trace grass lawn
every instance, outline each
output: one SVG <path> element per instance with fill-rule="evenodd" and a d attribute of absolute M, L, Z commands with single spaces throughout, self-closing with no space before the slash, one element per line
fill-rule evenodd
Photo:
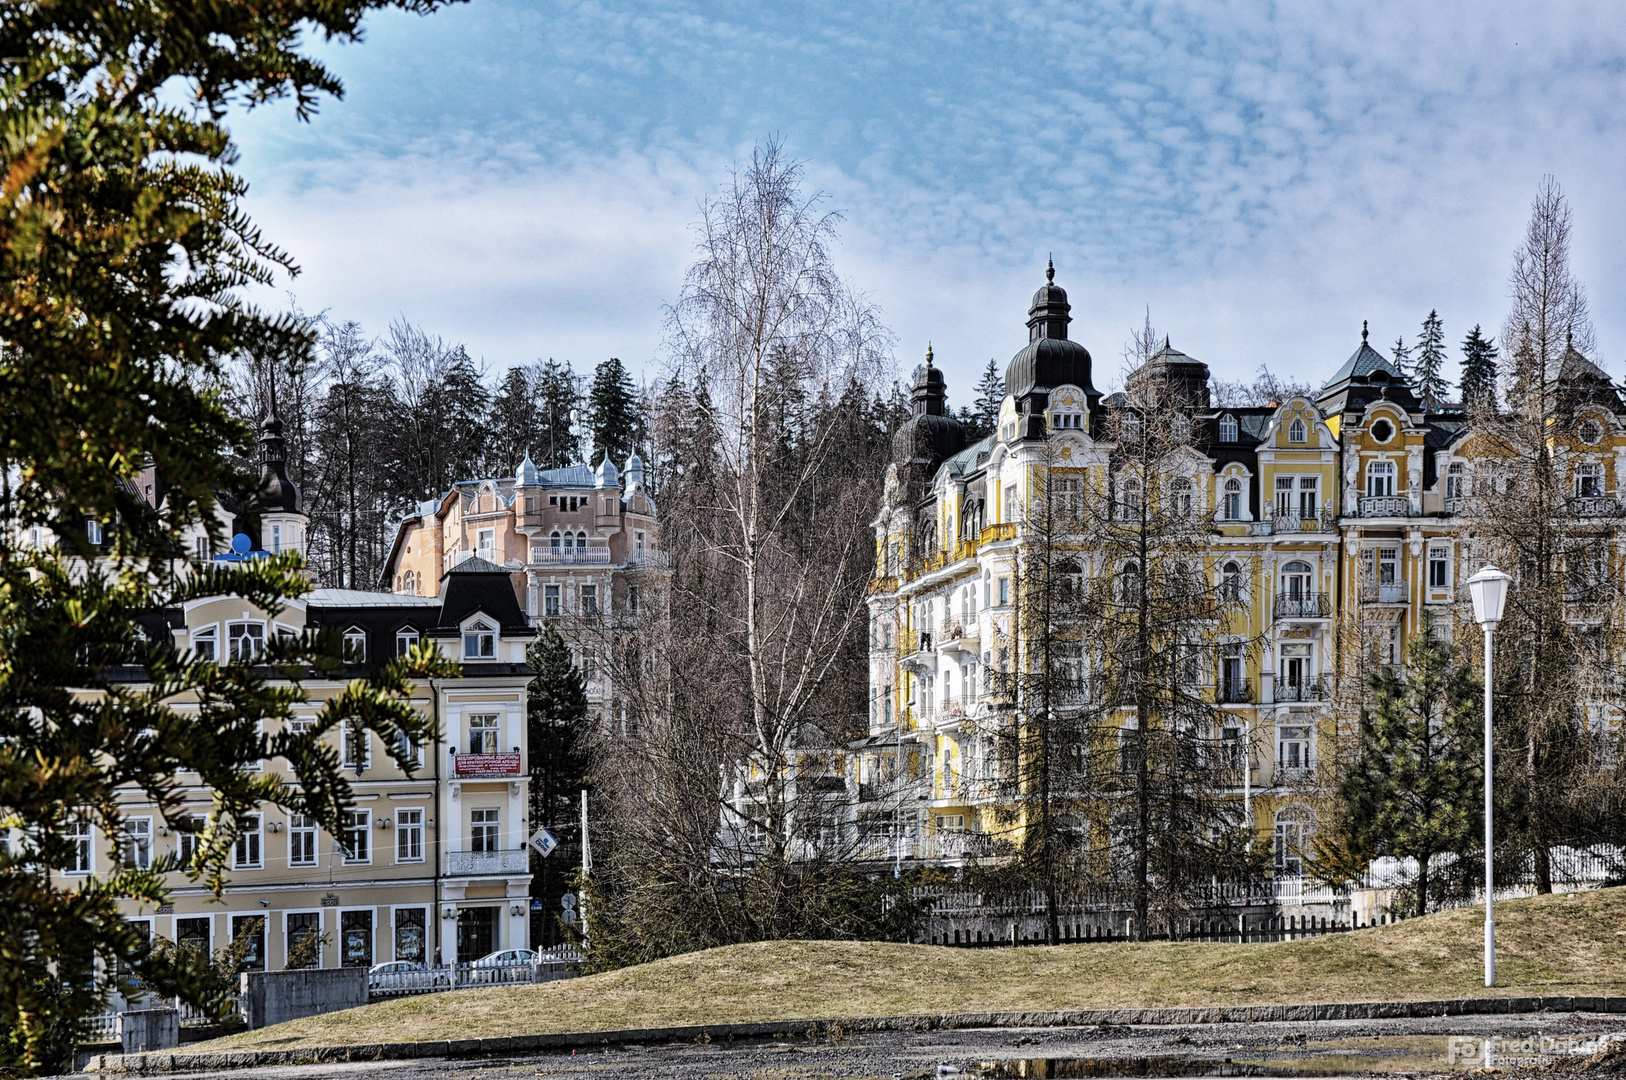
<path fill-rule="evenodd" d="M 1163 943 L 1118 943 L 978 950 L 904 944 L 795 941 L 734 946 L 689 954 L 619 971 L 561 982 L 429 994 L 296 1021 L 198 1045 L 195 1049 L 294 1048 L 714 1023 L 1020 1010 L 1440 999 L 1497 995 L 1626 995 L 1626 887 L 1498 903 L 1498 988 L 1482 987 L 1482 908 L 1463 909 L 1386 926 L 1294 942 L 1239 945 Z"/>

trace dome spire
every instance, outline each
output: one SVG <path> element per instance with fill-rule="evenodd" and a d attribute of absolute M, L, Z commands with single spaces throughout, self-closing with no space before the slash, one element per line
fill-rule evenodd
<path fill-rule="evenodd" d="M 1053 283 L 1055 272 L 1053 261 L 1053 255 L 1047 257 L 1047 266 L 1046 275 L 1047 283 Z"/>
<path fill-rule="evenodd" d="M 1368 341 L 1368 325 L 1367 320 L 1363 319 L 1362 340 L 1363 347 Z"/>
<path fill-rule="evenodd" d="M 931 344 L 929 343 L 926 351 L 925 362 L 927 368 L 931 368 L 933 365 L 933 352 Z"/>

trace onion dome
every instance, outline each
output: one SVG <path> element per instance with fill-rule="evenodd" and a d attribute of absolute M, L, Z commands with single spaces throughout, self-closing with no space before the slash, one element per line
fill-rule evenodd
<path fill-rule="evenodd" d="M 611 460 L 608 451 L 595 471 L 595 487 L 601 489 L 614 489 L 619 487 L 619 475 L 616 467 Z"/>
<path fill-rule="evenodd" d="M 262 509 L 267 512 L 302 513 L 300 492 L 286 473 L 286 443 L 283 433 L 283 424 L 277 412 L 273 386 L 269 410 L 261 425 L 260 444 L 261 449 Z"/>
<path fill-rule="evenodd" d="M 1006 391 L 1016 399 L 1019 412 L 1042 412 L 1049 392 L 1059 386 L 1072 385 L 1084 390 L 1092 405 L 1100 398 L 1091 381 L 1092 358 L 1084 345 L 1067 339 L 1067 326 L 1070 321 L 1070 307 L 1065 290 L 1054 284 L 1054 264 L 1049 262 L 1046 272 L 1046 283 L 1035 292 L 1028 314 L 1029 344 L 1015 354 L 1007 367 L 1005 379 Z M 1045 400 L 1033 400 L 1034 395 L 1041 395 Z"/>
<path fill-rule="evenodd" d="M 634 485 L 643 483 L 644 464 L 641 458 L 634 450 L 625 461 L 623 469 L 624 480 L 628 488 Z"/>
<path fill-rule="evenodd" d="M 915 369 L 911 394 L 911 416 L 893 436 L 893 457 L 899 464 L 920 464 L 932 472 L 945 459 L 962 449 L 964 441 L 964 432 L 959 422 L 947 413 L 945 380 L 941 369 L 934 368 L 932 349 L 928 346 L 925 364 Z"/>
<path fill-rule="evenodd" d="M 536 486 L 539 482 L 539 475 L 537 467 L 531 458 L 527 449 L 523 459 L 516 471 L 515 480 L 517 486 Z"/>

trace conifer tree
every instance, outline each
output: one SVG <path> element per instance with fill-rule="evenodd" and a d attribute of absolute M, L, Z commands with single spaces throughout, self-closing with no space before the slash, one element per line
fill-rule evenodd
<path fill-rule="evenodd" d="M 506 372 L 491 400 L 491 410 L 487 425 L 489 435 L 488 472 L 494 475 L 511 475 L 527 453 L 534 454 L 542 434 L 533 368 L 516 364 Z"/>
<path fill-rule="evenodd" d="M 527 705 L 530 828 L 545 828 L 561 846 L 544 859 L 533 851 L 531 896 L 542 901 L 543 921 L 534 942 L 558 936 L 550 933 L 569 884 L 569 877 L 580 856 L 579 793 L 588 786 L 589 752 L 587 741 L 588 702 L 582 670 L 575 665 L 570 648 L 552 625 L 546 625 L 527 651 L 527 662 L 537 674 L 529 685 Z"/>
<path fill-rule="evenodd" d="M 1397 371 L 1404 376 L 1411 376 L 1410 350 L 1404 343 L 1403 336 L 1397 338 L 1392 351 L 1392 357 Z"/>
<path fill-rule="evenodd" d="M 1434 875 L 1434 859 L 1443 854 L 1463 855 L 1473 849 L 1481 822 L 1483 744 L 1480 707 L 1482 684 L 1451 643 L 1439 638 L 1431 616 L 1425 612 L 1422 629 L 1406 646 L 1404 673 L 1385 665 L 1369 677 L 1370 704 L 1361 710 L 1358 742 L 1354 760 L 1338 786 L 1350 848 L 1375 855 L 1417 860 L 1416 914 L 1427 914 L 1430 900 L 1442 892 Z M 1465 868 L 1460 858 L 1453 868 L 1460 879 Z"/>
<path fill-rule="evenodd" d="M 541 429 L 533 459 L 541 468 L 552 469 L 567 466 L 575 459 L 577 444 L 570 430 L 572 410 L 578 408 L 581 398 L 580 382 L 568 363 L 551 359 L 540 365 L 535 378 L 538 418 Z"/>
<path fill-rule="evenodd" d="M 1423 323 L 1417 349 L 1417 357 L 1410 373 L 1415 384 L 1417 393 L 1426 411 L 1437 411 L 1443 403 L 1449 390 L 1449 385 L 1442 374 L 1445 359 L 1443 329 L 1436 310 L 1431 310 Z"/>
<path fill-rule="evenodd" d="M 1459 381 L 1464 405 L 1495 409 L 1497 396 L 1496 390 L 1498 350 L 1492 338 L 1483 337 L 1479 323 L 1475 325 L 1461 344 L 1462 356 Z"/>
<path fill-rule="evenodd" d="M 975 434 L 968 433 L 968 439 L 979 439 L 993 433 L 997 429 L 999 412 L 1005 395 L 1004 381 L 995 360 L 991 358 L 975 388 L 974 406 Z"/>
<path fill-rule="evenodd" d="M 594 445 L 594 460 L 588 463 L 595 466 L 608 454 L 612 461 L 619 462 L 634 450 L 642 440 L 642 427 L 639 414 L 637 389 L 629 373 L 619 359 L 613 357 L 597 366 L 588 395 L 588 411 Z"/>

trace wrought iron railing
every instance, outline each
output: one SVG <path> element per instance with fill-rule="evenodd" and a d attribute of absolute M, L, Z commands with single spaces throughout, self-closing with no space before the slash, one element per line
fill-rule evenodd
<path fill-rule="evenodd" d="M 1277 595 L 1273 603 L 1273 617 L 1279 619 L 1324 618 L 1330 616 L 1331 604 L 1329 595 L 1323 592 Z"/>

